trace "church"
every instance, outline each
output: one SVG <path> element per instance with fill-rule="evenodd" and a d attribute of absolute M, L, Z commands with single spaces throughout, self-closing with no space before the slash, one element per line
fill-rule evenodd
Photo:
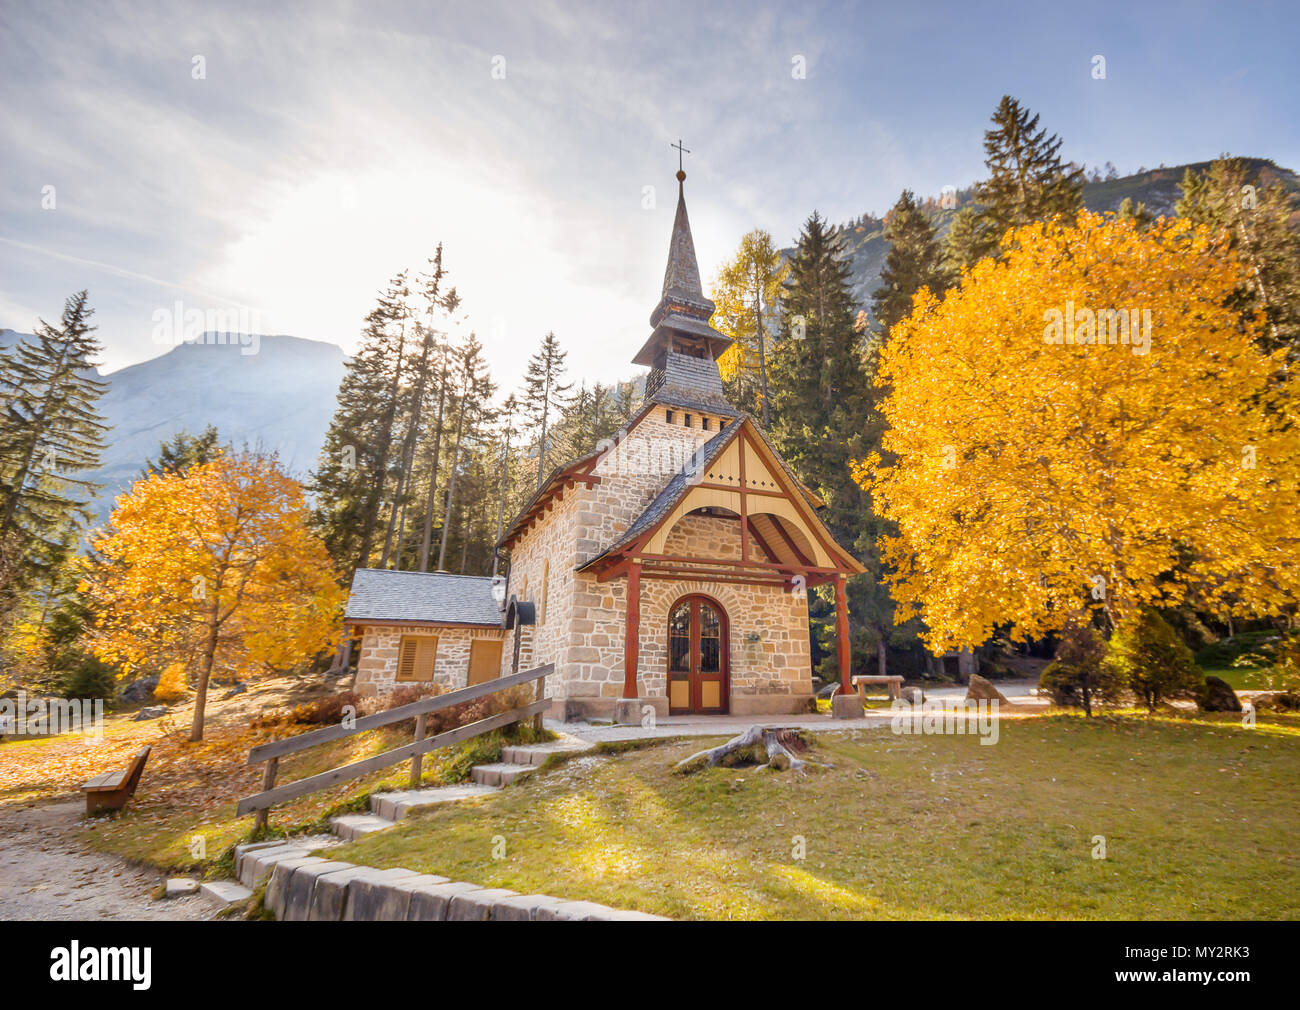
<path fill-rule="evenodd" d="M 845 579 L 865 571 L 848 550 L 836 543 L 817 515 L 824 503 L 787 467 L 753 417 L 731 406 L 724 394 L 717 360 L 732 341 L 709 325 L 715 305 L 704 295 L 684 198 L 684 171 L 678 170 L 679 193 L 661 296 L 650 317 L 651 334 L 631 361 L 650 369 L 643 400 L 624 428 L 589 454 L 556 467 L 500 538 L 498 549 L 510 559 L 505 578 L 363 569 L 355 574 L 344 622 L 361 640 L 355 690 L 366 695 L 430 681 L 452 689 L 553 662 L 557 671 L 546 681 L 552 716 L 639 722 L 647 705 L 660 717 L 693 714 L 769 715 L 808 712 L 814 709 L 807 591 L 823 583 L 835 585 L 841 692 L 849 692 L 849 647 Z"/>

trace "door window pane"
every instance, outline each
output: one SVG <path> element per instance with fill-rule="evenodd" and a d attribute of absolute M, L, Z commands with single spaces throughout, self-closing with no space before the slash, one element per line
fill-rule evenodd
<path fill-rule="evenodd" d="M 678 606 L 671 614 L 669 622 L 669 669 L 673 671 L 689 671 L 690 615 L 689 605 Z"/>
<path fill-rule="evenodd" d="M 700 673 L 715 673 L 720 671 L 720 620 L 716 611 L 706 603 L 700 602 L 699 607 L 700 661 Z"/>

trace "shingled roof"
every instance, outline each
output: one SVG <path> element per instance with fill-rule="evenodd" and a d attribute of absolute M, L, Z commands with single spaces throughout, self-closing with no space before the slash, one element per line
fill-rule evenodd
<path fill-rule="evenodd" d="M 501 609 L 491 595 L 492 579 L 487 577 L 374 569 L 359 569 L 355 572 L 345 615 L 345 622 L 357 624 L 378 623 L 429 623 L 501 627 L 503 618 Z"/>

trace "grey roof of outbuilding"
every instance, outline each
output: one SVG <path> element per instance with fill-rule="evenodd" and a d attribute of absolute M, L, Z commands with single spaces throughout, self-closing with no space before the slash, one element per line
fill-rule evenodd
<path fill-rule="evenodd" d="M 501 627 L 502 613 L 492 595 L 490 578 L 442 573 L 429 573 L 375 569 L 359 569 L 355 572 L 345 613 L 345 620 L 358 623 L 436 622 Z"/>

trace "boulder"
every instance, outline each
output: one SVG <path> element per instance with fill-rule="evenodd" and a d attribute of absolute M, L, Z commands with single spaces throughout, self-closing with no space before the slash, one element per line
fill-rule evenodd
<path fill-rule="evenodd" d="M 243 682 L 236 682 L 233 687 L 222 695 L 220 700 L 227 700 L 247 691 L 247 685 Z"/>
<path fill-rule="evenodd" d="M 119 702 L 126 704 L 131 704 L 148 701 L 152 699 L 159 680 L 159 676 L 151 676 L 137 679 L 124 686 L 120 691 L 118 697 Z"/>
<path fill-rule="evenodd" d="M 1211 675 L 1206 677 L 1204 686 L 1201 690 L 1198 700 L 1199 707 L 1204 711 L 1215 712 L 1239 712 L 1243 709 L 1236 693 L 1228 683 L 1220 678 Z"/>
<path fill-rule="evenodd" d="M 922 704 L 926 699 L 925 695 L 922 689 L 915 687 L 903 687 L 900 692 L 900 699 L 911 704 Z"/>
<path fill-rule="evenodd" d="M 1009 704 L 1009 702 L 993 684 L 985 678 L 977 674 L 971 674 L 966 696 L 967 700 L 982 700 L 991 701 L 995 700 L 1003 704 Z"/>
<path fill-rule="evenodd" d="M 132 719 L 132 721 L 144 721 L 159 718 L 167 714 L 168 709 L 164 706 L 142 708 Z"/>

